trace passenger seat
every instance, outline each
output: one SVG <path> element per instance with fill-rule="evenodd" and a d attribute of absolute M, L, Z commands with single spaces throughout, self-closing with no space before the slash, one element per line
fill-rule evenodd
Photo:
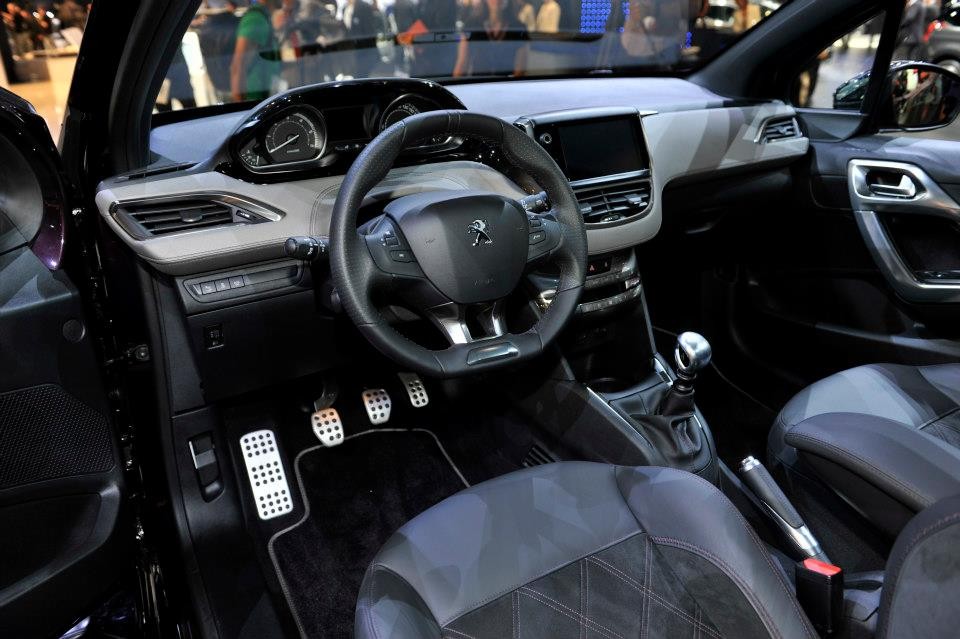
<path fill-rule="evenodd" d="M 815 383 L 792 398 L 779 414 L 768 440 L 768 460 L 773 471 L 783 471 L 790 482 L 814 481 L 823 483 L 886 534 L 895 536 L 914 515 L 944 497 L 960 494 L 960 364 L 921 366 L 878 364 L 849 369 Z"/>

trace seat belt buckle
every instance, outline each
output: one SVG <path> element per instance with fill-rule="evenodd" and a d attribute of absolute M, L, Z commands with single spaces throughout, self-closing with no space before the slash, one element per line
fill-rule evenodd
<path fill-rule="evenodd" d="M 796 564 L 795 574 L 797 598 L 815 628 L 824 636 L 830 635 L 840 630 L 843 620 L 844 598 L 844 580 L 843 571 L 841 567 L 813 558 L 808 558 Z"/>

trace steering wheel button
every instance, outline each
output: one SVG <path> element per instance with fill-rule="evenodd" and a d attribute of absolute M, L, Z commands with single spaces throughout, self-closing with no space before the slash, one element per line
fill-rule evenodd
<path fill-rule="evenodd" d="M 529 216 L 528 219 L 530 228 L 540 228 L 543 224 L 542 219 L 534 216 Z"/>
<path fill-rule="evenodd" d="M 529 244 L 532 245 L 542 242 L 546 239 L 546 231 L 534 231 L 529 234 Z"/>
<path fill-rule="evenodd" d="M 391 259 L 397 262 L 407 263 L 415 261 L 412 254 L 408 251 L 404 250 L 390 250 Z"/>

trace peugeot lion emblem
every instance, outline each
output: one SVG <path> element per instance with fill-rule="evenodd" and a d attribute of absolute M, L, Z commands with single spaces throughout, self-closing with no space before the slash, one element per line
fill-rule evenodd
<path fill-rule="evenodd" d="M 473 246 L 478 246 L 488 244 L 492 244 L 492 240 L 489 234 L 489 227 L 486 221 L 480 219 L 475 220 L 469 225 L 467 230 L 469 234 L 475 235 Z"/>

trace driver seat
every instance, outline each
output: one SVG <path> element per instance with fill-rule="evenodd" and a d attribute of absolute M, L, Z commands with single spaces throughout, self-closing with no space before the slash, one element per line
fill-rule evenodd
<path fill-rule="evenodd" d="M 674 469 L 646 467 L 635 468 L 585 462 L 563 462 L 514 472 L 458 493 L 414 518 L 390 538 L 365 573 L 356 611 L 356 636 L 360 639 L 464 638 L 602 638 L 690 636 L 704 639 L 770 637 L 786 639 L 817 636 L 783 576 L 745 519 L 716 487 L 695 475 Z"/>

